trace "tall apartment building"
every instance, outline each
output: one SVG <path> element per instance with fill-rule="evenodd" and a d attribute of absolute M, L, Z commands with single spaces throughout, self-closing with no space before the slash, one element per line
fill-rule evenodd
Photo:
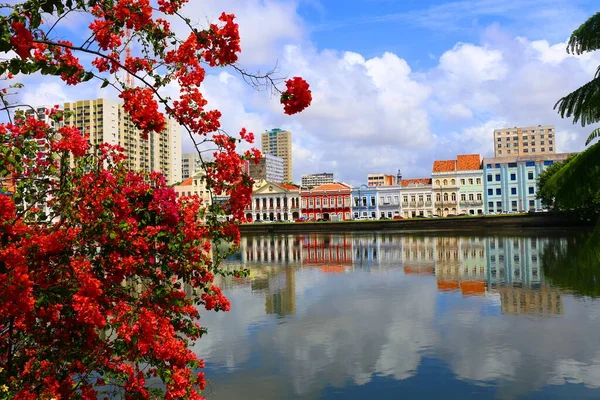
<path fill-rule="evenodd" d="M 200 159 L 197 153 L 193 152 L 194 153 L 186 153 L 182 154 L 181 161 L 181 178 L 184 180 L 189 178 L 193 176 L 198 172 L 199 172 L 201 168 L 201 164 Z"/>
<path fill-rule="evenodd" d="M 89 141 L 93 149 L 102 143 L 118 144 L 124 148 L 127 157 L 126 164 L 131 170 L 147 172 L 162 172 L 169 184 L 181 182 L 181 128 L 173 119 L 166 119 L 165 129 L 159 134 L 152 132 L 148 135 L 148 139 L 143 139 L 140 132 L 134 125 L 129 115 L 125 112 L 122 103 L 102 98 L 93 100 L 85 100 L 64 103 L 64 109 L 75 113 L 64 123 L 78 127 L 83 132 L 90 135 Z"/>
<path fill-rule="evenodd" d="M 275 128 L 262 134 L 262 154 L 269 154 L 284 159 L 284 182 L 289 183 L 293 181 L 292 170 L 292 145 L 291 132 Z"/>
<path fill-rule="evenodd" d="M 249 164 L 249 174 L 255 181 L 264 180 L 276 183 L 282 183 L 284 180 L 284 159 L 268 154 L 264 154 L 262 158 L 257 163 L 251 162 Z"/>
<path fill-rule="evenodd" d="M 301 180 L 301 186 L 307 188 L 311 188 L 326 184 L 330 184 L 334 183 L 334 173 L 318 173 L 316 174 L 303 174 Z"/>
<path fill-rule="evenodd" d="M 494 143 L 495 157 L 501 157 L 556 154 L 556 144 L 555 129 L 554 125 L 539 125 L 536 127 L 520 127 L 497 129 L 494 132 Z"/>

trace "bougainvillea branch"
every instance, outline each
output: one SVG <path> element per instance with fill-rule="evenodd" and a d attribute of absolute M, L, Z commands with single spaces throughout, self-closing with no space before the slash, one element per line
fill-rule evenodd
<path fill-rule="evenodd" d="M 211 68 L 230 67 L 255 87 L 263 84 L 279 94 L 286 114 L 295 114 L 308 106 L 312 98 L 308 84 L 299 76 L 287 81 L 283 92 L 276 85 L 283 81 L 269 74 L 250 74 L 237 65 L 241 44 L 235 15 L 225 13 L 207 27 L 195 27 L 185 17 L 184 0 L 112 0 L 30 0 L 1 8 L 8 10 L 0 18 L 0 52 L 6 55 L 0 62 L 0 100 L 10 122 L 0 124 L 0 399 L 140 398 L 199 399 L 206 384 L 202 362 L 188 347 L 207 332 L 199 323 L 200 310 L 228 311 L 231 305 L 214 281 L 217 276 L 243 274 L 247 271 L 222 269 L 220 262 L 239 242 L 239 225 L 251 196 L 252 180 L 245 173 L 244 162 L 261 157 L 255 148 L 239 154 L 239 143 L 253 143 L 254 135 L 241 127 L 238 135 L 228 135 L 221 129 L 221 112 L 209 109 L 200 87 Z M 116 145 L 88 143 L 87 133 L 67 124 L 72 114 L 57 107 L 47 110 L 45 119 L 9 101 L 20 88 L 20 75 L 40 74 L 60 77 L 67 86 L 98 79 L 102 87 L 114 88 L 123 102 L 123 107 L 144 138 L 151 133 L 162 134 L 167 118 L 175 119 L 188 133 L 200 156 L 202 144 L 212 143 L 214 161 L 203 163 L 207 188 L 227 200 L 206 204 L 197 196 L 178 197 L 161 174 L 128 171 L 122 149 Z M 93 18 L 81 44 L 52 37 L 71 13 L 85 13 Z M 189 30 L 187 37 L 178 37 L 170 27 L 179 18 Z M 163 94 L 175 84 L 180 93 L 172 98 Z M 136 57 L 124 48 L 135 43 Z M 222 253 L 215 244 L 230 244 Z M 135 86 L 122 76 L 133 76 Z M 94 56 L 90 63 L 79 55 Z"/>

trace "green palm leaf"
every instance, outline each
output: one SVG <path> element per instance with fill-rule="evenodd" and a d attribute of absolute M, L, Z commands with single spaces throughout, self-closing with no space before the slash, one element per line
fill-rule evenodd
<path fill-rule="evenodd" d="M 553 108 L 557 109 L 562 118 L 573 118 L 574 123 L 581 121 L 582 126 L 592 124 L 600 121 L 600 77 L 597 77 L 568 95 L 560 99 Z"/>
<path fill-rule="evenodd" d="M 575 54 L 580 54 L 600 49 L 600 13 L 596 13 L 585 22 L 577 29 L 573 33 L 570 38 L 567 47 L 567 52 Z"/>
<path fill-rule="evenodd" d="M 600 137 L 600 128 L 594 129 L 587 139 L 585 144 L 586 146 L 594 140 L 595 138 Z"/>

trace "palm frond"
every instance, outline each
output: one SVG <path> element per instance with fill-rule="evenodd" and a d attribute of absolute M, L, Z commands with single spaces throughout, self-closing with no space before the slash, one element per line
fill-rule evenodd
<path fill-rule="evenodd" d="M 567 52 L 575 54 L 580 54 L 600 49 L 600 12 L 591 17 L 578 28 L 572 34 L 567 45 Z"/>
<path fill-rule="evenodd" d="M 580 121 L 583 126 L 598 122 L 600 121 L 600 77 L 597 77 L 561 99 L 555 104 L 554 109 L 557 109 L 562 118 L 568 118 L 573 117 L 573 123 Z"/>
<path fill-rule="evenodd" d="M 548 180 L 547 185 L 556 189 L 555 196 L 556 203 L 567 209 L 582 207 L 586 206 L 585 202 L 595 193 L 600 193 L 600 141 L 573 158 L 568 162 Z"/>
<path fill-rule="evenodd" d="M 600 137 L 600 128 L 594 129 L 588 137 L 585 143 L 586 146 L 590 144 L 595 138 Z"/>

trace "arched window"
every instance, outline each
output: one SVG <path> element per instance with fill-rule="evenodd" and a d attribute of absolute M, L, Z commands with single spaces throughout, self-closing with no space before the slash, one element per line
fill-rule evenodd
<path fill-rule="evenodd" d="M 438 186 L 440 185 L 440 180 L 438 179 L 435 180 L 435 185 Z"/>
<path fill-rule="evenodd" d="M 465 201 L 466 199 L 466 194 L 462 193 L 464 194 L 461 194 L 461 201 Z"/>
<path fill-rule="evenodd" d="M 456 201 L 456 193 L 452 193 L 452 201 Z"/>
<path fill-rule="evenodd" d="M 447 179 L 444 179 L 443 181 L 443 185 L 446 186 L 448 185 L 448 183 Z"/>
<path fill-rule="evenodd" d="M 456 181 L 454 180 L 456 179 L 452 179 L 451 181 L 451 185 L 453 185 L 454 186 Z"/>
<path fill-rule="evenodd" d="M 444 193 L 443 198 L 444 196 L 444 201 L 448 201 L 448 193 Z"/>
<path fill-rule="evenodd" d="M 439 193 L 438 192 L 436 196 L 436 200 L 437 202 L 441 201 L 441 194 Z"/>

